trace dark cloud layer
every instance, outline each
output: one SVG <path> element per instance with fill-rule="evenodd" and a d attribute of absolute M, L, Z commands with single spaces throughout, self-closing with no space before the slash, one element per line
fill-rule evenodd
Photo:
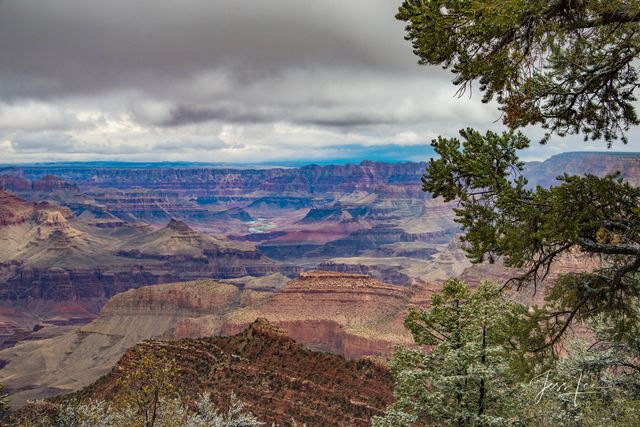
<path fill-rule="evenodd" d="M 245 122 L 258 123 L 267 122 L 276 118 L 266 115 L 262 115 L 254 113 L 247 113 L 239 112 L 224 108 L 206 108 L 198 107 L 194 108 L 182 105 L 178 105 L 170 111 L 170 117 L 157 124 L 164 126 L 171 127 L 202 123 L 212 121 L 221 121 L 233 123 L 241 123 Z"/>
<path fill-rule="evenodd" d="M 403 155 L 424 156 L 426 143 L 438 134 L 453 135 L 461 127 L 499 128 L 495 106 L 482 105 L 478 99 L 456 99 L 448 71 L 417 66 L 409 44 L 404 40 L 403 23 L 394 20 L 397 3 L 389 0 L 324 0 L 318 3 L 295 0 L 183 0 L 179 1 L 131 0 L 4 0 L 0 4 L 0 156 L 9 161 L 119 159 L 126 160 L 167 160 L 242 161 L 328 158 L 347 151 L 384 158 L 383 150 L 401 146 Z"/>
<path fill-rule="evenodd" d="M 290 67 L 318 67 L 369 68 L 391 72 L 406 72 L 415 63 L 402 39 L 402 25 L 392 17 L 396 7 L 389 1 L 353 2 L 333 1 L 313 2 L 279 1 L 205 1 L 191 0 L 167 2 L 154 0 L 123 1 L 63 0 L 8 0 L 0 5 L 0 46 L 4 59 L 1 64 L 3 97 L 44 97 L 134 87 L 151 91 L 176 79 L 187 79 L 209 69 L 229 69 L 237 86 L 258 80 Z"/>

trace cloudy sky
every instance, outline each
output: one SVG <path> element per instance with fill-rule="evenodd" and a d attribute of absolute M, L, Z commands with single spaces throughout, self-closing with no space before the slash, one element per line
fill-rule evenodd
<path fill-rule="evenodd" d="M 291 160 L 325 161 L 331 159 L 424 160 L 430 156 L 429 141 L 437 135 L 454 136 L 461 127 L 501 129 L 496 105 L 482 105 L 479 93 L 457 99 L 449 71 L 417 65 L 409 43 L 403 39 L 403 23 L 393 19 L 400 0 L 325 0 L 314 2 L 295 0 L 228 1 L 224 0 L 0 0 L 0 163 L 21 162 L 108 160 L 142 161 L 262 162 Z M 542 159 L 563 151 L 604 150 L 604 143 L 583 143 L 580 138 L 554 139 L 545 147 L 536 146 L 522 154 L 526 159 Z M 615 151 L 640 151 L 632 142 L 629 146 L 615 145 Z M 540 130 L 528 129 L 529 137 L 540 138 Z"/>

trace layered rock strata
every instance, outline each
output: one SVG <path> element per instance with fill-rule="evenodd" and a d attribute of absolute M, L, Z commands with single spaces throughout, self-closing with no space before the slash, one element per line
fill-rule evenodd
<path fill-rule="evenodd" d="M 62 325 L 85 323 L 93 319 L 107 300 L 117 293 L 147 285 L 203 278 L 238 278 L 246 276 L 263 276 L 278 272 L 295 277 L 302 269 L 277 262 L 262 255 L 253 244 L 230 241 L 224 237 L 199 234 L 181 221 L 173 220 L 159 230 L 142 223 L 137 223 L 108 227 L 97 227 L 75 219 L 69 209 L 46 203 L 29 202 L 0 190 L 0 299 L 0 305 L 8 314 L 0 314 L 0 322 L 5 322 L 0 342 L 12 343 L 39 323 Z"/>
<path fill-rule="evenodd" d="M 143 339 L 160 338 L 173 340 L 206 336 L 227 335 L 240 332 L 257 318 L 264 317 L 286 330 L 292 338 L 311 349 L 331 352 L 352 359 L 370 355 L 390 356 L 393 345 L 400 342 L 411 344 L 410 334 L 402 326 L 403 315 L 408 304 L 425 304 L 434 288 L 417 284 L 409 288 L 390 285 L 376 281 L 367 276 L 316 271 L 302 274 L 298 279 L 289 282 L 279 293 L 263 292 L 208 280 L 149 286 L 124 292 L 111 298 L 94 321 L 62 336 L 19 343 L 13 347 L 0 351 L 0 382 L 13 397 L 13 403 L 18 407 L 26 400 L 75 390 L 88 384 L 107 372 L 127 348 Z M 247 277 L 245 284 L 259 283 Z"/>
<path fill-rule="evenodd" d="M 22 342 L 10 348 L 0 351 L 0 360 L 3 367 L 0 371 L 0 382 L 11 395 L 13 408 L 18 408 L 27 400 L 71 392 L 89 384 L 102 375 L 106 374 L 127 349 L 142 340 L 150 338 L 160 338 L 166 334 L 175 339 L 175 327 L 184 319 L 208 318 L 206 333 L 200 330 L 186 334 L 181 330 L 182 336 L 217 335 L 224 321 L 224 316 L 241 305 L 244 294 L 235 286 L 208 280 L 197 281 L 167 284 L 133 289 L 115 296 L 106 304 L 97 319 L 69 333 L 51 338 Z"/>
<path fill-rule="evenodd" d="M 379 355 L 390 356 L 393 345 L 399 342 L 410 342 L 409 334 L 402 326 L 402 314 L 412 299 L 424 290 L 417 285 L 410 288 L 391 285 L 377 281 L 366 275 L 337 273 L 322 271 L 314 271 L 301 274 L 299 278 L 290 282 L 267 303 L 261 306 L 244 308 L 229 314 L 226 322 L 222 327 L 222 334 L 232 334 L 241 330 L 256 318 L 263 317 L 273 323 L 286 329 L 293 339 L 315 350 L 328 351 L 349 358 L 357 358 L 367 355 Z"/>
<path fill-rule="evenodd" d="M 380 415 L 392 400 L 392 378 L 384 365 L 368 360 L 353 362 L 331 354 L 312 352 L 295 343 L 285 331 L 270 324 L 265 319 L 258 319 L 238 335 L 222 338 L 205 338 L 172 342 L 144 342 L 128 351 L 108 374 L 90 386 L 70 396 L 55 399 L 61 401 L 71 399 L 90 400 L 111 398 L 118 379 L 134 368 L 140 354 L 154 356 L 162 354 L 176 362 L 177 376 L 174 384 L 188 396 L 197 396 L 208 391 L 214 404 L 224 412 L 229 404 L 229 397 L 232 392 L 245 404 L 245 408 L 266 424 L 293 425 L 298 423 L 306 425 L 359 426 L 369 425 L 371 416 Z M 25 407 L 15 418 L 28 416 L 30 407 Z"/>

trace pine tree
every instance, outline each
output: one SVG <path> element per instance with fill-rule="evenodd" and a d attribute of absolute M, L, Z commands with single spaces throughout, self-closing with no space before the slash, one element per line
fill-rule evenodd
<path fill-rule="evenodd" d="M 377 426 L 427 424 L 462 426 L 467 425 L 504 425 L 518 420 L 520 404 L 520 385 L 512 367 L 518 358 L 518 347 L 511 344 L 516 336 L 516 329 L 511 327 L 522 316 L 523 308 L 514 303 L 501 299 L 498 285 L 483 281 L 473 292 L 465 282 L 455 279 L 444 282 L 442 294 L 433 295 L 429 309 L 411 307 L 405 319 L 405 326 L 411 331 L 417 348 L 397 346 L 390 367 L 396 381 L 395 402 L 387 411 L 385 417 L 375 418 L 372 423 Z"/>
<path fill-rule="evenodd" d="M 504 114 L 504 123 L 513 128 L 539 123 L 549 130 L 543 142 L 552 134 L 584 133 L 585 138 L 604 139 L 609 143 L 624 134 L 629 127 L 640 123 L 633 103 L 638 85 L 638 56 L 640 52 L 640 2 L 624 0 L 590 0 L 574 1 L 552 0 L 404 0 L 396 17 L 406 23 L 406 38 L 411 41 L 421 64 L 441 65 L 454 73 L 454 82 L 462 92 L 477 81 L 485 102 L 495 98 Z"/>
<path fill-rule="evenodd" d="M 537 286 L 546 278 L 552 265 L 563 255 L 578 251 L 586 255 L 597 256 L 603 268 L 566 275 L 547 289 L 550 311 L 539 320 L 547 322 L 549 338 L 544 347 L 554 345 L 573 321 L 584 320 L 604 312 L 623 318 L 636 315 L 634 310 L 640 291 L 638 272 L 640 265 L 640 189 L 623 182 L 619 176 L 561 176 L 556 187 L 531 189 L 522 175 L 523 163 L 519 161 L 515 151 L 528 146 L 528 140 L 521 134 L 510 131 L 499 135 L 490 131 L 483 135 L 471 129 L 461 131 L 462 140 L 455 138 L 440 138 L 432 143 L 440 159 L 431 159 L 423 181 L 423 190 L 448 200 L 457 199 L 456 218 L 465 233 L 462 240 L 468 244 L 464 248 L 473 262 L 491 261 L 501 258 L 507 266 L 523 269 L 523 274 L 510 280 L 519 288 L 530 285 Z"/>
<path fill-rule="evenodd" d="M 571 343 L 567 356 L 563 358 L 551 369 L 539 369 L 538 375 L 528 384 L 529 399 L 537 424 L 544 425 L 573 426 L 575 425 L 598 426 L 606 424 L 626 426 L 637 425 L 640 418 L 640 323 L 638 315 L 626 321 L 627 325 L 622 331 L 619 327 L 619 322 L 613 322 L 604 315 L 599 315 L 588 322 L 593 335 L 590 342 L 583 339 L 576 339 Z"/>

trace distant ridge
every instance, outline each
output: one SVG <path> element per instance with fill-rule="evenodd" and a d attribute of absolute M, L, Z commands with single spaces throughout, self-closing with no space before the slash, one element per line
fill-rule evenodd
<path fill-rule="evenodd" d="M 197 196 L 217 194 L 226 195 L 259 190 L 280 193 L 284 192 L 363 191 L 382 184 L 407 185 L 420 185 L 420 179 L 427 166 L 427 162 L 401 162 L 393 163 L 365 160 L 357 164 L 312 164 L 296 167 L 273 164 L 240 165 L 179 162 L 138 163 L 110 162 L 44 163 L 40 164 L 0 167 L 0 174 L 8 174 L 35 181 L 49 175 L 55 175 L 61 179 L 77 182 L 81 189 L 110 187 L 124 189 L 138 186 L 158 190 L 180 187 L 191 190 L 202 189 Z M 632 183 L 640 182 L 640 153 L 604 152 L 569 152 L 555 155 L 542 162 L 528 162 L 525 167 L 525 174 L 533 185 L 550 185 L 555 183 L 555 177 L 561 173 L 577 174 L 590 173 L 602 175 L 620 170 Z"/>
<path fill-rule="evenodd" d="M 116 161 L 78 161 L 56 162 L 12 163 L 0 163 L 0 172 L 10 172 L 25 168 L 62 168 L 135 169 L 190 169 L 194 168 L 235 169 L 241 170 L 246 169 L 297 168 L 313 165 L 327 166 L 352 164 L 359 165 L 370 163 L 396 164 L 401 163 L 425 163 L 429 159 L 425 155 L 425 162 L 418 162 L 409 160 L 403 161 L 347 159 L 332 159 L 322 160 L 276 161 L 249 163 L 203 162 L 178 161 L 142 162 Z M 636 152 L 612 151 L 577 151 L 565 152 L 553 155 L 546 160 L 526 162 L 529 163 L 541 163 L 557 158 L 577 157 L 591 155 L 634 157 L 640 156 L 640 150 Z"/>
<path fill-rule="evenodd" d="M 533 162 L 525 165 L 524 173 L 529 178 L 530 184 L 546 187 L 558 184 L 556 177 L 565 173 L 572 175 L 579 175 L 590 174 L 601 176 L 618 172 L 632 185 L 640 186 L 640 153 L 630 152 L 568 152 L 555 155 L 543 162 Z"/>
<path fill-rule="evenodd" d="M 586 155 L 603 155 L 626 156 L 640 156 L 640 152 L 609 151 L 573 151 L 571 152 L 566 152 L 557 154 L 550 157 L 550 158 L 557 157 L 565 156 Z"/>
<path fill-rule="evenodd" d="M 286 162 L 243 164 L 219 163 L 195 162 L 132 162 L 110 161 L 88 161 L 86 162 L 44 162 L 13 164 L 0 164 L 0 171 L 8 171 L 23 168 L 56 168 L 60 167 L 71 168 L 109 169 L 113 168 L 122 169 L 174 169 L 207 168 L 257 169 L 278 167 L 283 168 L 294 167 L 306 164 L 308 162 Z"/>
<path fill-rule="evenodd" d="M 0 163 L 0 172 L 9 172 L 25 168 L 68 168 L 113 169 L 196 169 L 202 168 L 225 169 L 235 169 L 242 170 L 246 169 L 297 168 L 313 165 L 327 166 L 334 165 L 377 163 L 395 164 L 398 163 L 421 163 L 423 162 L 403 161 L 380 161 L 349 159 L 331 159 L 333 160 L 301 161 L 283 161 L 248 163 L 202 162 L 194 162 L 180 161 L 170 162 L 166 161 L 158 162 L 137 162 L 115 161 L 57 162 L 13 163 Z"/>

